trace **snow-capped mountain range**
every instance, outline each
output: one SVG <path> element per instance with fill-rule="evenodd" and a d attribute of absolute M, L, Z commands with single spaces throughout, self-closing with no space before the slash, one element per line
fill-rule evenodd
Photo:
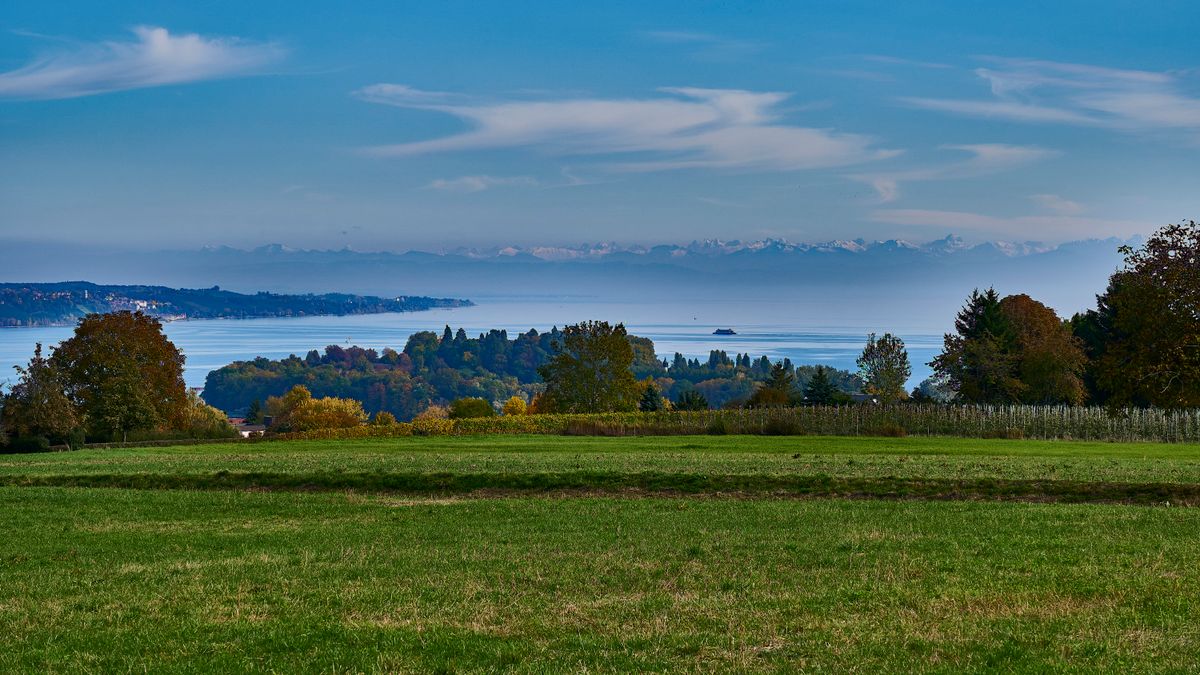
<path fill-rule="evenodd" d="M 515 245 L 480 248 L 461 247 L 445 251 L 442 254 L 477 259 L 529 256 L 548 261 L 603 259 L 618 255 L 665 259 L 699 256 L 713 257 L 740 254 L 770 253 L 779 254 L 816 253 L 863 253 L 873 251 L 912 251 L 935 255 L 949 255 L 977 248 L 998 252 L 1009 257 L 1050 251 L 1057 247 L 1038 242 L 1011 242 L 999 241 L 970 245 L 959 236 L 949 235 L 941 239 L 924 243 L 915 243 L 898 239 L 868 241 L 861 238 L 811 243 L 793 242 L 780 238 L 772 238 L 750 241 L 713 239 L 695 240 L 687 244 L 637 245 L 624 245 L 614 242 L 585 243 L 575 246 L 523 246 Z"/>
<path fill-rule="evenodd" d="M 1053 245 L 1030 242 L 970 243 L 952 235 L 931 242 L 843 240 L 798 244 L 778 238 L 757 241 L 709 240 L 649 246 L 594 243 L 571 246 L 528 245 L 399 252 L 293 249 L 279 244 L 247 249 L 226 246 L 156 252 L 0 241 L 7 254 L 0 281 L 47 282 L 78 279 L 85 269 L 88 281 L 110 284 L 149 284 L 185 288 L 220 288 L 245 293 L 264 291 L 293 294 L 338 292 L 385 297 L 408 295 L 468 298 L 482 305 L 497 298 L 588 299 L 610 302 L 655 302 L 674 307 L 682 302 L 765 301 L 780 303 L 783 312 L 807 312 L 831 322 L 895 320 L 941 327 L 972 289 L 994 286 L 1003 293 L 1027 293 L 1067 314 L 1092 306 L 1121 260 L 1119 240 L 1085 240 Z"/>

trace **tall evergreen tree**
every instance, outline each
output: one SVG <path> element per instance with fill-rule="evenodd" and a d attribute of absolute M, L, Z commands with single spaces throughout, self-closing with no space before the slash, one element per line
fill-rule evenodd
<path fill-rule="evenodd" d="M 1015 363 L 1010 352 L 1010 330 L 1000 308 L 1000 299 L 995 290 L 991 288 L 982 293 L 975 289 L 956 317 L 954 334 L 945 334 L 943 352 L 930 363 L 936 374 L 964 401 L 976 403 L 1005 403 L 1018 401 L 1021 385 L 1015 374 Z"/>
<path fill-rule="evenodd" d="M 639 411 L 644 412 L 658 412 L 664 409 L 661 391 L 657 385 L 652 381 L 647 383 L 638 404 Z"/>
<path fill-rule="evenodd" d="M 768 379 L 764 383 L 765 388 L 781 392 L 789 396 L 793 393 L 795 380 L 793 370 L 784 363 L 777 363 L 772 366 Z"/>
<path fill-rule="evenodd" d="M 826 367 L 819 364 L 804 390 L 804 398 L 806 402 L 816 405 L 826 405 L 834 403 L 839 392 L 830 378 Z"/>
<path fill-rule="evenodd" d="M 706 397 L 699 392 L 693 389 L 689 389 L 681 394 L 674 404 L 674 409 L 682 411 L 700 411 L 709 409 L 709 403 Z"/>
<path fill-rule="evenodd" d="M 255 399 L 251 403 L 248 408 L 244 419 L 247 424 L 260 424 L 262 421 L 262 405 L 259 399 Z"/>

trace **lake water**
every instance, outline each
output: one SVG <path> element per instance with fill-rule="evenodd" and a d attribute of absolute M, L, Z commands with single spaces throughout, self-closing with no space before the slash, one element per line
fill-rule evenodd
<path fill-rule="evenodd" d="M 654 304 L 519 300 L 490 302 L 471 307 L 410 313 L 277 319 L 179 321 L 165 324 L 165 333 L 186 355 L 185 380 L 190 387 L 202 387 L 207 373 L 231 362 L 263 356 L 274 359 L 334 344 L 380 349 L 386 346 L 401 350 L 410 334 L 424 329 L 440 333 L 445 325 L 464 328 L 471 337 L 494 328 L 508 330 L 511 337 L 532 328 L 542 331 L 591 318 L 625 323 L 630 333 L 652 339 L 660 356 L 669 358 L 676 352 L 706 360 L 711 349 L 724 349 L 731 357 L 738 351 L 777 359 L 787 357 L 797 364 L 822 364 L 852 370 L 870 329 L 880 333 L 890 330 L 905 340 L 914 369 L 910 387 L 931 374 L 927 364 L 941 349 L 941 336 L 908 332 L 888 326 L 825 326 L 811 316 L 798 314 L 789 302 L 701 303 L 672 305 Z M 0 328 L 0 383 L 16 381 L 13 365 L 26 364 L 37 342 L 49 347 L 72 335 L 71 327 Z M 712 335 L 716 328 L 736 329 L 737 336 Z"/>

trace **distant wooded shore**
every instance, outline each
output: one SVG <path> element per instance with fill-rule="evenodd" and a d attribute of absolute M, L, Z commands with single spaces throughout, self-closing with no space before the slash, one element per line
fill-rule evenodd
<path fill-rule="evenodd" d="M 245 294 L 222 290 L 219 286 L 203 289 L 177 289 L 160 286 L 128 285 L 101 285 L 79 281 L 50 283 L 0 283 L 0 327 L 16 327 L 72 325 L 85 315 L 125 310 L 140 311 L 163 320 L 204 319 L 238 319 L 367 314 L 417 311 L 472 306 L 471 300 L 420 296 L 379 297 L 337 293 L 289 295 L 264 292 Z"/>

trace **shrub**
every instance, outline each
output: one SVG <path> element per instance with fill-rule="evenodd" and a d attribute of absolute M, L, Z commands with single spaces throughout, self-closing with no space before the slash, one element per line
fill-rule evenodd
<path fill-rule="evenodd" d="M 396 418 L 392 413 L 385 411 L 381 411 L 376 413 L 371 422 L 374 426 L 393 426 L 398 423 Z"/>
<path fill-rule="evenodd" d="M 48 452 L 51 446 L 49 440 L 43 436 L 24 436 L 10 439 L 8 445 L 4 447 L 4 451 L 10 453 L 31 453 Z"/>
<path fill-rule="evenodd" d="M 315 429 L 350 428 L 360 426 L 368 420 L 360 402 L 356 400 L 327 397 L 307 400 L 290 413 L 290 429 L 297 431 L 306 431 Z"/>
<path fill-rule="evenodd" d="M 747 407 L 754 408 L 780 408 L 790 406 L 790 398 L 788 393 L 774 388 L 763 386 L 758 389 L 746 402 Z"/>
<path fill-rule="evenodd" d="M 715 416 L 708 424 L 705 429 L 705 433 L 709 435 L 725 435 L 728 433 L 724 417 L 722 416 Z"/>
<path fill-rule="evenodd" d="M 623 436 L 627 435 L 625 427 L 596 420 L 580 419 L 576 419 L 568 421 L 563 431 L 563 435 L 575 436 Z"/>
<path fill-rule="evenodd" d="M 453 419 L 476 418 L 484 417 L 492 417 L 496 414 L 494 409 L 489 402 L 481 398 L 460 398 L 450 404 L 448 418 Z"/>
<path fill-rule="evenodd" d="M 908 432 L 903 426 L 892 423 L 885 423 L 874 429 L 871 435 L 885 437 L 901 438 L 908 436 Z"/>
<path fill-rule="evenodd" d="M 796 420 L 790 417 L 773 417 L 764 424 L 762 428 L 762 434 L 770 436 L 782 436 L 799 435 L 802 433 L 802 429 Z"/>
<path fill-rule="evenodd" d="M 430 405 L 418 414 L 414 419 L 418 420 L 431 419 L 447 419 L 449 416 L 449 410 L 445 406 L 435 405 Z"/>
<path fill-rule="evenodd" d="M 1022 429 L 1014 427 L 984 432 L 983 437 L 987 438 L 1017 440 L 1025 439 L 1025 434 Z"/>
<path fill-rule="evenodd" d="M 407 423 L 398 423 L 394 425 L 369 425 L 349 428 L 329 429 L 320 429 L 303 432 L 293 432 L 273 435 L 268 438 L 278 440 L 342 440 L 378 437 L 382 438 L 412 436 L 414 432 L 414 425 Z"/>
<path fill-rule="evenodd" d="M 439 418 L 416 419 L 412 424 L 412 431 L 414 435 L 429 436 L 454 435 L 455 430 L 455 420 Z"/>

